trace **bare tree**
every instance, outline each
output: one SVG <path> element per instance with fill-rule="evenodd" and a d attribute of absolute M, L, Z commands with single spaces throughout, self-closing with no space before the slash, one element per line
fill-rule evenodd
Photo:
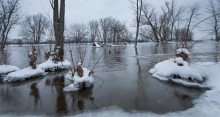
<path fill-rule="evenodd" d="M 180 28 L 180 24 L 183 18 L 182 19 L 182 14 L 183 14 L 185 10 L 184 7 L 176 7 L 174 0 L 170 1 L 172 2 L 165 2 L 165 5 L 161 7 L 162 12 L 158 15 L 158 13 L 156 13 L 154 8 L 148 3 L 143 3 L 143 9 L 142 7 L 143 16 L 141 20 L 142 25 L 141 34 L 140 34 L 142 38 L 149 39 L 156 42 L 167 43 L 167 41 L 171 40 L 172 41 L 175 34 L 175 37 L 178 37 L 178 35 L 176 35 L 178 32 Z M 190 35 L 190 31 L 188 31 L 189 36 Z"/>
<path fill-rule="evenodd" d="M 110 28 L 112 21 L 113 18 L 111 17 L 106 17 L 108 18 L 104 18 L 100 19 L 101 32 L 102 36 L 102 37 L 103 38 L 105 45 L 107 41 L 107 37 L 110 30 Z"/>
<path fill-rule="evenodd" d="M 89 30 L 90 36 L 92 43 L 93 43 L 98 36 L 99 32 L 99 22 L 94 20 L 95 21 L 90 21 L 89 24 Z"/>
<path fill-rule="evenodd" d="M 143 4 L 143 0 L 129 0 L 129 1 L 131 4 L 132 8 L 135 12 L 135 15 L 136 19 L 135 17 L 136 29 L 135 42 L 135 46 L 137 46 L 138 37 L 139 35 L 139 31 L 141 20 Z"/>
<path fill-rule="evenodd" d="M 48 17 L 46 17 L 42 14 L 36 14 L 38 15 L 33 15 L 32 17 L 31 15 L 24 17 L 26 18 L 22 21 L 21 26 L 20 35 L 24 38 L 34 40 L 32 41 L 36 44 L 39 44 L 42 38 L 46 33 L 47 29 L 49 28 L 49 24 L 50 24 L 47 18 Z"/>
<path fill-rule="evenodd" d="M 20 18 L 19 11 L 19 1 L 21 0 L 0 0 L 0 35 L 1 49 L 4 49 L 6 44 L 7 38 L 8 40 L 8 35 L 11 30 L 19 21 L 21 17 Z"/>
<path fill-rule="evenodd" d="M 119 42 L 122 38 L 124 31 L 127 30 L 125 24 L 122 24 L 119 20 L 113 19 L 112 19 L 111 23 L 112 21 L 110 28 L 111 28 L 110 31 L 111 34 L 109 35 L 112 35 L 113 42 L 115 45 L 115 42 L 119 43 Z"/>
<path fill-rule="evenodd" d="M 158 33 L 159 35 L 159 30 L 156 12 L 155 11 L 149 3 L 145 3 L 143 6 L 143 9 L 142 9 L 144 17 L 143 16 L 141 21 L 143 22 L 141 22 L 143 26 L 144 25 L 149 26 L 150 29 L 148 35 L 149 35 L 148 38 L 152 39 L 152 41 L 158 42 L 160 41 L 159 37 Z"/>
<path fill-rule="evenodd" d="M 63 61 L 64 57 L 64 26 L 65 10 L 65 0 L 54 0 L 50 0 L 51 5 L 53 9 L 53 22 L 55 37 L 56 43 L 54 49 L 55 53 L 56 51 L 58 55 L 56 61 Z M 60 1 L 60 5 L 59 6 L 59 1 Z"/>
<path fill-rule="evenodd" d="M 214 33 L 215 37 L 215 40 L 218 41 L 220 40 L 219 31 L 220 27 L 219 22 L 220 24 L 220 13 L 218 7 L 219 9 L 218 5 L 219 5 L 216 1 L 212 0 L 209 0 L 207 7 L 206 6 L 207 11 L 212 17 L 213 18 L 209 19 L 209 24 L 211 27 L 211 32 L 209 33 Z"/>
<path fill-rule="evenodd" d="M 191 31 L 190 29 L 192 25 L 194 19 L 198 19 L 199 14 L 198 10 L 199 12 L 199 6 L 196 2 L 194 5 L 190 6 L 189 11 L 189 17 L 187 18 L 186 29 L 186 35 L 184 39 L 185 45 L 186 46 L 187 45 L 187 41 L 189 41 L 190 37 L 191 33 L 190 35 Z"/>
<path fill-rule="evenodd" d="M 88 36 L 87 26 L 84 24 L 74 23 L 76 24 L 72 24 L 70 27 L 69 32 L 69 37 L 73 39 L 76 43 L 80 43 L 82 40 L 86 39 L 87 34 Z"/>
<path fill-rule="evenodd" d="M 170 40 L 173 41 L 174 41 L 175 31 L 176 29 L 177 31 L 180 27 L 180 23 L 183 19 L 183 16 L 182 16 L 185 11 L 185 7 L 181 6 L 179 7 L 175 7 L 177 6 L 175 1 L 173 0 L 172 0 L 170 4 L 168 5 L 170 12 L 169 10 L 170 16 L 169 14 L 170 20 Z"/>

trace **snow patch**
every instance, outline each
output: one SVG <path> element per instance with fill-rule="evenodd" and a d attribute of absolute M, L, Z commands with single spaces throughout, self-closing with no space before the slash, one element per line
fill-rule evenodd
<path fill-rule="evenodd" d="M 40 76 L 44 74 L 44 72 L 41 68 L 37 67 L 37 69 L 32 69 L 31 67 L 27 67 L 27 68 L 22 69 L 8 74 L 4 79 L 4 81 L 13 82 L 11 81 L 25 80 L 25 79 L 35 77 Z"/>
<path fill-rule="evenodd" d="M 0 65 L 0 74 L 7 74 L 11 72 L 13 72 L 18 70 L 21 69 L 15 66 L 9 65 Z"/>
<path fill-rule="evenodd" d="M 48 60 L 43 63 L 39 64 L 39 67 L 45 71 L 54 71 L 58 69 L 64 70 L 65 69 L 69 69 L 71 65 L 71 63 L 69 61 L 65 60 L 62 62 L 60 62 L 54 63 L 50 57 Z"/>

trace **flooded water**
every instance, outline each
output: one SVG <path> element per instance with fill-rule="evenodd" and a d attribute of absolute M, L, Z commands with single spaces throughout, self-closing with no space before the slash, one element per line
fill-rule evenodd
<path fill-rule="evenodd" d="M 76 45 L 67 45 L 66 49 L 74 48 L 74 61 L 78 60 L 77 50 L 86 50 L 86 56 L 84 66 L 87 67 L 92 68 L 100 56 L 104 53 L 103 57 L 99 61 L 94 70 L 95 81 L 93 89 L 85 89 L 75 92 L 63 92 L 64 82 L 64 78 L 68 71 L 64 71 L 55 73 L 49 73 L 45 76 L 20 82 L 12 83 L 0 83 L 0 113 L 3 114 L 30 115 L 72 115 L 89 111 L 93 111 L 110 107 L 118 107 L 127 112 L 143 112 L 164 113 L 185 110 L 193 106 L 192 100 L 196 99 L 204 92 L 196 89 L 191 89 L 169 83 L 170 82 L 163 82 L 153 78 L 149 72 L 149 71 L 156 63 L 174 56 L 173 53 L 174 44 L 159 45 L 153 43 L 149 44 L 139 44 L 138 48 L 132 47 L 118 47 L 94 48 L 89 45 L 81 48 L 76 48 Z M 213 42 L 207 42 L 205 43 L 198 43 L 194 45 L 192 49 L 191 62 L 206 61 L 210 61 L 217 62 L 220 51 L 220 45 Z M 28 66 L 27 57 L 29 46 L 15 47 L 17 46 L 8 46 L 6 51 L 3 53 L 1 51 L 1 59 L 9 63 L 7 64 L 15 65 L 22 68 Z M 41 45 L 39 48 L 38 64 L 44 62 L 44 58 L 43 54 L 47 47 L 46 45 Z M 66 53 L 65 58 L 70 61 L 70 56 L 67 50 Z M 3 59 L 3 54 L 8 53 L 7 59 Z"/>

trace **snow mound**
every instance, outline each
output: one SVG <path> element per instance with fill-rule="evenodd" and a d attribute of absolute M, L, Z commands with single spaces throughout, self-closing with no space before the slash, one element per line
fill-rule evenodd
<path fill-rule="evenodd" d="M 81 78 L 76 72 L 73 77 L 71 70 L 66 76 L 65 79 L 65 85 L 66 85 L 68 86 L 64 87 L 64 91 L 76 91 L 83 87 L 83 86 L 87 87 L 91 87 L 92 86 L 94 81 L 94 78 L 91 74 L 89 77 L 90 70 L 86 69 L 88 68 L 83 68 L 83 75 Z"/>
<path fill-rule="evenodd" d="M 69 61 L 65 60 L 62 62 L 60 62 L 54 63 L 50 57 L 48 60 L 43 63 L 42 63 L 38 66 L 45 71 L 49 71 L 62 70 L 69 69 L 71 65 L 71 63 Z"/>
<path fill-rule="evenodd" d="M 11 81 L 25 80 L 25 79 L 35 77 L 40 76 L 44 74 L 44 72 L 41 68 L 37 67 L 37 69 L 32 69 L 31 67 L 27 67 L 27 68 L 22 69 L 8 74 L 5 78 L 4 81 L 13 82 Z"/>
<path fill-rule="evenodd" d="M 177 49 L 176 55 L 177 54 L 179 54 L 183 52 L 184 53 L 188 55 L 190 54 L 189 50 L 185 48 L 181 48 Z"/>
<path fill-rule="evenodd" d="M 156 64 L 154 67 L 155 68 L 150 69 L 150 73 L 152 73 L 152 76 L 159 79 L 160 80 L 168 81 L 169 80 L 178 84 L 180 84 L 184 86 L 194 87 L 203 88 L 207 88 L 207 86 L 201 83 L 204 82 L 203 75 L 196 69 L 192 67 L 190 67 L 186 61 L 183 61 L 183 59 L 179 57 L 178 58 L 166 60 Z"/>
<path fill-rule="evenodd" d="M 0 75 L 3 74 L 8 74 L 8 73 L 16 71 L 20 69 L 21 68 L 15 67 L 17 66 L 5 65 L 0 65 Z"/>

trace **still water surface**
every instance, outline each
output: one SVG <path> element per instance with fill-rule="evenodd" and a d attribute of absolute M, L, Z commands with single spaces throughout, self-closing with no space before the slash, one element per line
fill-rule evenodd
<path fill-rule="evenodd" d="M 95 81 L 93 89 L 85 89 L 75 92 L 63 92 L 64 82 L 64 77 L 68 71 L 64 71 L 57 73 L 49 73 L 42 77 L 25 81 L 13 83 L 0 83 L 0 114 L 35 115 L 72 115 L 88 111 L 92 111 L 110 107 L 118 107 L 128 112 L 140 111 L 141 112 L 145 111 L 157 113 L 165 113 L 173 111 L 178 111 L 185 110 L 193 106 L 192 100 L 197 98 L 204 92 L 196 89 L 190 89 L 169 83 L 160 81 L 151 77 L 149 71 L 156 63 L 174 56 L 173 53 L 174 44 L 159 45 L 157 44 L 152 43 L 148 44 L 139 44 L 138 48 L 132 47 L 118 47 L 94 48 L 88 45 L 78 49 L 76 45 L 67 45 L 66 49 L 72 48 L 74 51 L 74 59 L 76 62 L 78 58 L 77 51 L 80 50 L 86 50 L 86 56 L 84 66 L 91 69 L 98 58 L 104 53 L 103 57 L 99 61 L 94 70 Z M 192 49 L 191 62 L 206 61 L 212 61 L 217 62 L 220 51 L 218 43 L 210 42 L 195 44 Z M 22 68 L 28 66 L 27 57 L 29 46 L 24 46 L 20 47 L 14 46 L 8 46 L 6 51 L 11 54 L 6 60 L 9 64 L 18 66 Z M 43 55 L 44 52 L 48 46 L 42 44 L 39 48 L 38 64 L 44 62 Z M 70 61 L 70 56 L 66 50 L 66 53 L 65 58 Z"/>

